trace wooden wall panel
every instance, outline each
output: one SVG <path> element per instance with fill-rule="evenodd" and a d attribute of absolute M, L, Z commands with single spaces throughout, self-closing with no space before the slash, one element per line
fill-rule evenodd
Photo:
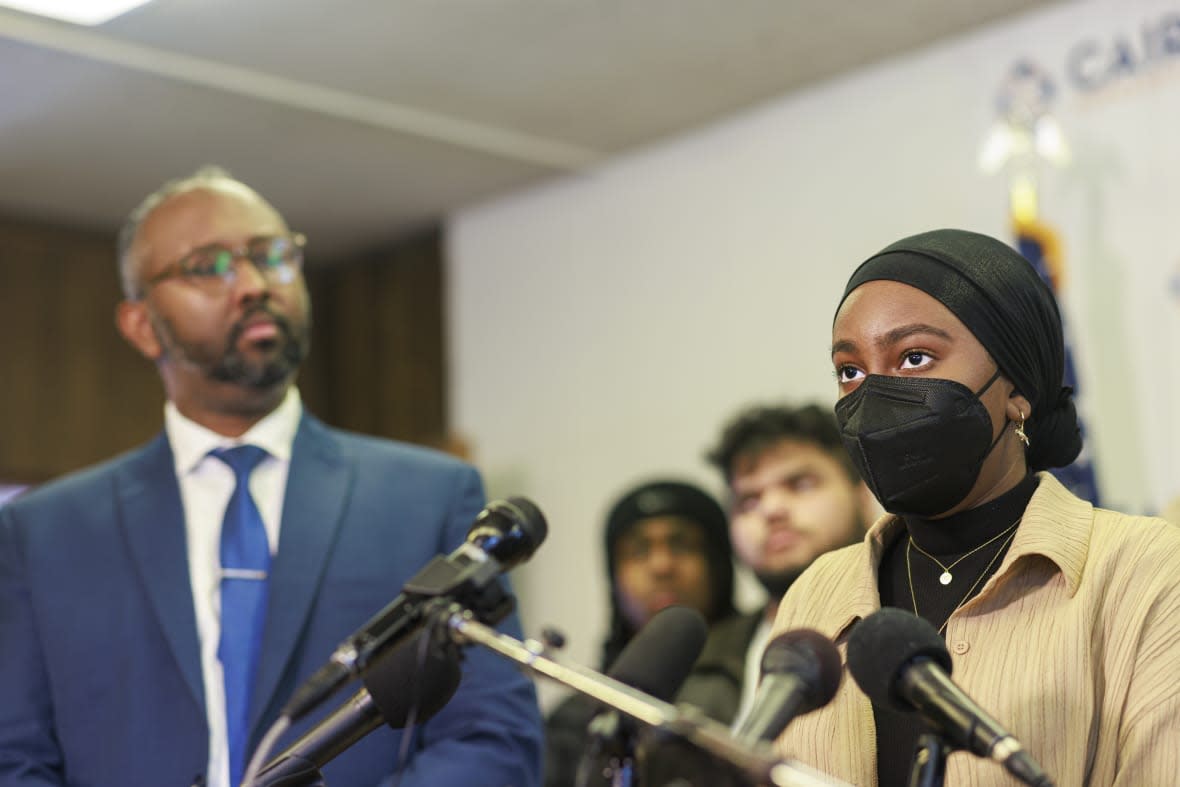
<path fill-rule="evenodd" d="M 113 313 L 119 297 L 112 236 L 0 220 L 0 476 L 8 480 L 39 481 L 85 465 L 136 445 L 154 433 L 161 423 L 163 394 L 152 366 L 126 345 L 115 330 Z"/>
<path fill-rule="evenodd" d="M 103 459 L 148 440 L 162 425 L 163 392 L 153 367 L 124 342 L 114 327 L 114 307 L 120 297 L 114 259 L 114 236 L 0 219 L 0 481 L 38 482 Z M 429 232 L 358 261 L 307 271 L 313 303 L 312 351 L 298 382 L 308 408 L 329 423 L 363 432 L 436 445 L 446 433 L 445 358 L 441 241 L 438 232 Z"/>
<path fill-rule="evenodd" d="M 317 378 L 315 392 L 300 383 L 306 398 L 317 411 L 330 412 L 336 424 L 348 429 L 422 443 L 439 444 L 447 430 L 446 402 L 444 284 L 440 234 L 432 230 L 362 261 L 337 266 L 309 278 L 316 318 L 311 362 L 304 371 Z"/>

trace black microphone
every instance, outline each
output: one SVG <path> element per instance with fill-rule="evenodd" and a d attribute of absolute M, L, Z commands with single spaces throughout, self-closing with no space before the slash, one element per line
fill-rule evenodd
<path fill-rule="evenodd" d="M 444 707 L 456 691 L 461 680 L 460 657 L 457 647 L 450 641 L 431 642 L 430 630 L 422 630 L 416 636 L 375 661 L 364 677 L 364 686 L 332 714 L 326 717 L 266 765 L 255 780 L 256 787 L 276 787 L 305 784 L 315 776 L 320 768 L 384 723 L 395 729 L 401 729 L 411 722 L 418 724 L 429 720 Z"/>
<path fill-rule="evenodd" d="M 707 625 L 699 612 L 689 607 L 670 606 L 654 614 L 626 645 L 609 669 L 608 676 L 664 702 L 670 701 L 690 674 L 693 665 L 703 649 L 707 634 Z M 580 787 L 605 779 L 611 784 L 632 782 L 635 768 L 635 725 L 616 710 L 604 710 L 597 714 L 588 725 L 589 743 L 578 765 L 575 782 Z"/>
<path fill-rule="evenodd" d="M 796 629 L 779 635 L 767 645 L 761 660 L 762 675 L 750 713 L 734 733 L 737 738 L 746 743 L 774 740 L 796 716 L 810 712 L 829 703 L 838 691 L 842 675 L 841 658 L 834 644 L 819 632 L 809 629 Z"/>
<path fill-rule="evenodd" d="M 436 556 L 403 586 L 403 592 L 361 628 L 338 646 L 327 663 L 298 688 L 280 714 L 294 721 L 303 717 L 350 678 L 364 674 L 372 661 L 387 649 L 403 641 L 424 624 L 428 611 L 441 601 L 455 601 L 471 609 L 481 621 L 492 624 L 500 621 L 512 610 L 513 602 L 496 581 L 499 575 L 529 558 L 546 537 L 548 528 L 545 518 L 534 504 L 525 498 L 514 497 L 489 503 L 476 517 L 463 544 L 450 554 Z"/>
<path fill-rule="evenodd" d="M 665 702 L 670 701 L 690 674 L 693 665 L 703 649 L 707 634 L 707 625 L 700 613 L 690 607 L 670 606 L 656 612 L 623 649 L 607 672 L 608 676 Z"/>
<path fill-rule="evenodd" d="M 1037 787 L 1052 787 L 1052 781 L 1016 739 L 949 679 L 953 663 L 939 632 L 927 621 L 900 609 L 884 608 L 856 624 L 849 639 L 848 666 L 855 681 L 874 703 L 903 712 L 917 712 L 951 745 L 1000 763 L 1012 775 L 1023 783 Z"/>

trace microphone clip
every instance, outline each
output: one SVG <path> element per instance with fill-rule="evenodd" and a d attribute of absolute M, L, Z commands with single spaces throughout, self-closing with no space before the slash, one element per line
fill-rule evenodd
<path fill-rule="evenodd" d="M 495 625 L 505 618 L 514 608 L 515 600 L 497 580 L 504 568 L 495 560 L 478 555 L 477 550 L 464 550 L 472 555 L 470 562 L 460 565 L 460 561 L 442 556 L 436 556 L 402 587 L 407 596 L 426 602 L 431 599 L 446 599 L 446 606 L 456 603 L 472 612 L 476 619 L 489 625 Z M 426 615 L 436 605 L 427 604 Z"/>
<path fill-rule="evenodd" d="M 941 736 L 931 731 L 919 736 L 915 749 L 908 781 L 908 787 L 943 787 L 947 757 L 955 749 Z"/>

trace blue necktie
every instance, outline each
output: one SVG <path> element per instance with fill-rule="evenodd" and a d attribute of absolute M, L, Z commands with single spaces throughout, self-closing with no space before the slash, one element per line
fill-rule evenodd
<path fill-rule="evenodd" d="M 243 445 L 232 448 L 213 450 L 211 455 L 226 463 L 234 472 L 236 485 L 225 512 L 220 541 L 221 583 L 221 633 L 218 656 L 223 668 L 231 785 L 240 785 L 249 754 L 248 716 L 253 683 L 258 663 L 267 603 L 267 573 L 271 562 L 268 539 L 260 513 L 250 493 L 248 483 L 250 474 L 268 453 L 257 446 Z"/>

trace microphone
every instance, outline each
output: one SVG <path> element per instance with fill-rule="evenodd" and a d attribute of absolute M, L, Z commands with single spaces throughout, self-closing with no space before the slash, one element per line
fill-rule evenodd
<path fill-rule="evenodd" d="M 735 732 L 735 736 L 742 742 L 773 741 L 796 716 L 808 713 L 830 702 L 839 688 L 842 675 L 841 658 L 835 646 L 827 637 L 812 629 L 796 629 L 779 635 L 767 645 L 761 660 L 762 675 L 751 711 Z"/>
<path fill-rule="evenodd" d="M 401 729 L 411 721 L 416 724 L 427 721 L 444 707 L 456 691 L 461 679 L 460 654 L 452 642 L 431 642 L 430 631 L 425 629 L 375 662 L 364 678 L 365 687 L 358 691 L 341 706 L 269 762 L 259 774 L 254 783 L 260 787 L 303 784 L 324 765 L 384 723 L 395 729 Z"/>
<path fill-rule="evenodd" d="M 693 608 L 681 606 L 669 606 L 654 614 L 624 648 L 608 671 L 608 676 L 665 702 L 670 701 L 690 674 L 693 665 L 703 649 L 707 634 L 707 625 L 701 615 Z"/>
<path fill-rule="evenodd" d="M 491 502 L 476 517 L 463 544 L 447 556 L 436 556 L 403 586 L 403 592 L 352 635 L 339 645 L 326 664 L 299 687 L 280 713 L 293 721 L 303 717 L 349 679 L 364 674 L 372 661 L 389 648 L 403 641 L 422 625 L 428 613 L 442 601 L 455 601 L 473 610 L 481 621 L 497 623 L 511 611 L 514 602 L 496 581 L 499 575 L 531 557 L 547 535 L 548 526 L 540 510 L 530 501 L 520 496 Z"/>
<path fill-rule="evenodd" d="M 1052 787 L 1052 781 L 1016 739 L 951 681 L 952 661 L 944 642 L 935 628 L 925 620 L 900 609 L 885 608 L 865 618 L 853 628 L 848 647 L 848 667 L 855 681 L 874 703 L 904 712 L 917 711 L 949 744 L 1000 763 L 1015 778 L 1034 787 Z"/>
<path fill-rule="evenodd" d="M 662 701 L 669 702 L 690 674 L 693 665 L 703 649 L 707 634 L 707 626 L 702 616 L 695 609 L 681 606 L 670 606 L 654 614 L 624 648 L 608 671 L 608 676 Z M 590 741 L 578 765 L 574 784 L 583 787 L 599 776 L 610 779 L 609 783 L 632 783 L 635 764 L 635 725 L 616 710 L 603 710 L 592 719 L 588 727 Z"/>

